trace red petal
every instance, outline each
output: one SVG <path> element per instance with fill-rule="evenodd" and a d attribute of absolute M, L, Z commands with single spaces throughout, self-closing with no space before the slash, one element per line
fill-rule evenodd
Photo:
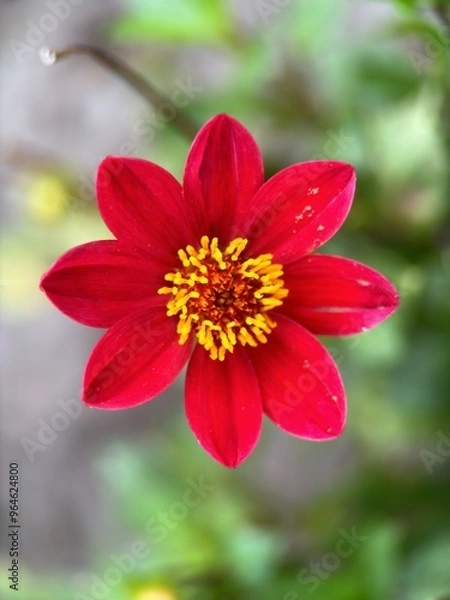
<path fill-rule="evenodd" d="M 242 347 L 235 347 L 234 354 L 228 354 L 223 362 L 212 360 L 202 346 L 197 345 L 194 351 L 188 367 L 186 382 L 185 402 L 187 417 L 191 428 L 202 446 L 212 457 L 225 466 L 233 468 L 237 466 L 249 455 L 256 445 L 260 433 L 262 417 L 261 397 L 257 380 L 251 364 Z"/>
<path fill-rule="evenodd" d="M 359 333 L 376 325 L 388 317 L 398 306 L 398 293 L 392 284 L 378 272 L 358 262 L 337 256 L 314 255 L 306 257 L 295 263 L 288 265 L 285 270 L 284 280 L 289 293 L 281 309 L 283 313 L 302 324 L 313 333 L 327 335 L 343 335 Z"/>
<path fill-rule="evenodd" d="M 251 240 L 247 250 L 253 256 L 268 252 L 273 254 L 276 260 L 285 264 L 296 260 L 309 253 L 329 240 L 341 226 L 349 211 L 354 193 L 356 177 L 353 167 L 344 163 L 333 161 L 314 161 L 294 165 L 285 169 L 274 176 L 265 183 L 255 196 L 237 226 L 242 236 Z"/>
<path fill-rule="evenodd" d="M 231 229 L 237 214 L 243 213 L 251 199 L 263 182 L 263 168 L 262 159 L 258 146 L 249 132 L 236 120 L 226 115 L 218 115 L 209 121 L 200 131 L 194 141 L 187 159 L 184 178 L 185 197 L 196 220 L 199 234 L 218 237 L 222 245 L 230 241 Z"/>
<path fill-rule="evenodd" d="M 109 229 L 119 240 L 133 247 L 139 247 L 161 262 L 172 266 L 177 259 L 177 250 L 189 244 L 198 242 L 191 229 L 189 215 L 182 197 L 181 186 L 171 174 L 162 168 L 150 162 L 141 159 L 117 157 L 107 157 L 100 165 L 97 178 L 97 195 L 100 212 Z"/>
<path fill-rule="evenodd" d="M 121 409 L 134 407 L 154 398 L 172 383 L 187 361 L 191 351 L 191 345 L 187 343 L 183 345 L 179 345 L 175 320 L 166 316 L 164 307 L 142 309 L 116 323 L 102 338 L 92 352 L 85 370 L 83 401 L 93 407 L 105 409 Z"/>
<path fill-rule="evenodd" d="M 307 439 L 320 441 L 335 438 L 341 433 L 345 425 L 346 413 L 345 393 L 339 372 L 331 356 L 315 337 L 297 323 L 280 315 L 276 315 L 277 327 L 273 330 L 267 343 L 248 350 L 260 384 L 265 412 L 279 427 L 292 434 Z"/>
<path fill-rule="evenodd" d="M 160 305 L 165 303 L 164 297 L 156 295 L 156 290 L 164 284 L 165 269 L 148 258 L 144 258 L 133 250 L 122 246 L 115 239 L 88 243 L 74 248 L 63 254 L 42 278 L 41 287 L 58 309 L 68 316 L 83 324 L 106 329 L 133 311 L 145 305 Z"/>

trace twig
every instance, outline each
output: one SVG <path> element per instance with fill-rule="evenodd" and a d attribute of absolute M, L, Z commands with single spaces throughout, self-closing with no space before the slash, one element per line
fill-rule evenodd
<path fill-rule="evenodd" d="M 166 104 L 171 104 L 170 101 L 139 74 L 122 61 L 103 49 L 94 46 L 82 44 L 77 44 L 58 50 L 45 47 L 41 48 L 40 55 L 41 61 L 48 66 L 54 65 L 58 61 L 65 58 L 76 55 L 87 55 L 120 77 L 130 85 L 144 98 L 157 109 Z M 199 129 L 193 121 L 177 109 L 171 121 L 172 125 L 185 135 L 191 139 L 196 135 Z"/>

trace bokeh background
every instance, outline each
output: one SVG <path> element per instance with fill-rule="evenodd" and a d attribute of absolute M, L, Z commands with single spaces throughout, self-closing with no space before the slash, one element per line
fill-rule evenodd
<path fill-rule="evenodd" d="M 0 563 L 0 597 L 28 600 L 303 600 L 449 600 L 450 594 L 450 8 L 448 3 L 429 0 L 110 0 L 1 0 L 1 282 L 2 334 L 1 511 L 7 516 L 7 465 L 18 461 L 21 473 L 21 591 L 8 589 L 9 545 L 3 518 Z M 74 57 L 48 68 L 39 61 L 40 46 L 61 47 L 77 42 L 100 44 L 125 60 L 170 97 L 178 89 L 188 90 L 185 111 L 199 124 L 222 110 L 242 120 L 261 143 L 268 175 L 289 164 L 316 157 L 353 162 L 359 175 L 355 205 L 345 225 L 324 250 L 364 261 L 388 275 L 401 292 L 401 309 L 375 330 L 354 338 L 324 340 L 342 369 L 349 400 L 349 425 L 340 440 L 318 445 L 289 437 L 267 422 L 257 451 L 236 471 L 227 471 L 202 452 L 184 421 L 181 381 L 154 402 L 129 411 L 110 413 L 86 409 L 79 400 L 81 376 L 88 354 L 102 332 L 81 326 L 60 315 L 38 290 L 38 279 L 60 253 L 76 244 L 108 235 L 97 213 L 92 189 L 96 167 L 105 154 L 131 154 L 149 158 L 180 176 L 189 142 L 168 119 L 112 74 L 86 57 Z"/>

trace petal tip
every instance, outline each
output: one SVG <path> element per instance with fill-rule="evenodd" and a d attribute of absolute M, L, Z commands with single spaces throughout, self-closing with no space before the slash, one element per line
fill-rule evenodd
<path fill-rule="evenodd" d="M 46 282 L 48 273 L 47 272 L 43 274 L 40 279 L 38 285 L 39 288 L 42 292 L 47 293 L 45 287 Z"/>
<path fill-rule="evenodd" d="M 101 161 L 97 169 L 96 178 L 96 184 L 95 186 L 98 193 L 98 190 L 107 186 L 111 183 L 111 179 L 119 174 L 122 169 L 123 169 L 125 158 L 120 156 L 108 155 Z"/>
<path fill-rule="evenodd" d="M 229 469 L 233 470 L 238 468 L 250 455 L 254 449 L 253 446 L 248 452 L 239 455 L 229 456 L 230 457 L 220 455 L 217 453 L 213 452 L 209 449 L 205 448 L 199 440 L 199 443 L 210 455 L 214 460 L 223 466 Z"/>
<path fill-rule="evenodd" d="M 330 426 L 326 429 L 321 429 L 316 431 L 309 436 L 298 436 L 310 441 L 315 442 L 327 442 L 335 440 L 340 437 L 344 432 L 346 427 L 347 415 L 346 404 L 345 400 L 342 409 L 341 417 L 340 421 L 335 422 Z"/>

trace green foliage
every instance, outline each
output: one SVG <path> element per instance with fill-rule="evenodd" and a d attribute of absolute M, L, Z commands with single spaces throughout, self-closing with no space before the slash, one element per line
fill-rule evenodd
<path fill-rule="evenodd" d="M 113 25 L 112 32 L 119 39 L 125 39 L 148 42 L 185 43 L 196 44 L 200 43 L 215 44 L 224 42 L 232 31 L 229 25 L 226 3 L 221 0 L 191 0 L 187 2 L 180 0 L 172 0 L 168 2 L 164 0 L 134 0 L 132 10 Z"/>
<path fill-rule="evenodd" d="M 421 600 L 425 598 L 435 598 L 438 600 L 444 600 L 449 597 L 450 591 L 450 571 L 448 568 L 450 553 L 450 536 L 440 535 L 434 538 L 424 540 L 424 542 L 410 558 L 406 565 L 400 590 L 399 600 Z"/>
<path fill-rule="evenodd" d="M 359 101 L 363 102 L 366 107 L 386 105 L 405 100 L 410 96 L 416 94 L 420 83 L 415 73 L 403 56 L 392 51 L 387 52 L 384 48 L 378 55 L 372 51 L 366 54 L 360 53 L 357 58 L 355 75 L 364 94 L 360 94 Z"/>

